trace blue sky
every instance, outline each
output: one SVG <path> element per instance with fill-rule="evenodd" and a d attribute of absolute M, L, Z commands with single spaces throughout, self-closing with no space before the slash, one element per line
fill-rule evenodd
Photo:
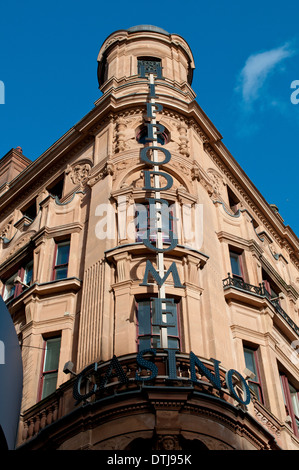
<path fill-rule="evenodd" d="M 5 104 L 0 106 L 0 158 L 14 147 L 21 146 L 25 155 L 33 161 L 86 114 L 101 95 L 97 82 L 97 56 L 104 39 L 114 31 L 141 24 L 151 24 L 180 35 L 186 39 L 194 55 L 196 69 L 192 86 L 197 95 L 197 101 L 223 136 L 223 142 L 268 202 L 276 204 L 285 222 L 299 236 L 298 206 L 299 104 L 291 103 L 291 83 L 299 78 L 299 14 L 297 2 L 259 1 L 244 2 L 229 0 L 212 2 L 167 0 L 163 2 L 107 2 L 88 0 L 81 2 L 74 0 L 48 1 L 20 0 L 1 4 L 0 31 L 0 79 L 5 85 Z"/>

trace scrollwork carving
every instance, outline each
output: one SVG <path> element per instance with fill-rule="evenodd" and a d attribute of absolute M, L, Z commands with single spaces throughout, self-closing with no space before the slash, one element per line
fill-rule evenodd
<path fill-rule="evenodd" d="M 91 177 L 88 178 L 87 185 L 91 187 L 99 181 L 103 179 L 107 176 L 113 176 L 115 172 L 115 168 L 113 164 L 109 161 L 106 162 L 106 163 L 99 172 Z"/>

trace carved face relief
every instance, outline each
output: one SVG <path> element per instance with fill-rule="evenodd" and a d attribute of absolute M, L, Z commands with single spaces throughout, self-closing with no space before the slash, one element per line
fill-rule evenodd
<path fill-rule="evenodd" d="M 6 238 L 9 232 L 11 227 L 11 223 L 8 223 L 3 229 L 0 233 L 0 236 L 5 238 L 5 236 Z"/>
<path fill-rule="evenodd" d="M 72 167 L 68 167 L 66 173 L 70 175 L 71 181 L 75 184 L 80 184 L 82 185 L 87 182 L 90 173 L 91 167 L 89 164 L 85 163 L 79 163 Z"/>

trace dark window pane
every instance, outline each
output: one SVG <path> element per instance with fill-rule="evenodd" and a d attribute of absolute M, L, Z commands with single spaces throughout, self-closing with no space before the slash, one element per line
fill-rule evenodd
<path fill-rule="evenodd" d="M 241 271 L 239 255 L 235 253 L 230 252 L 230 257 L 232 273 L 233 275 L 242 276 L 242 272 Z"/>
<path fill-rule="evenodd" d="M 56 370 L 58 369 L 59 358 L 60 348 L 60 342 L 61 342 L 60 338 L 55 338 L 47 340 L 46 346 L 45 359 L 44 368 L 44 372 Z"/>
<path fill-rule="evenodd" d="M 50 373 L 44 376 L 43 386 L 43 390 L 41 399 L 43 399 L 50 395 L 51 393 L 55 392 L 56 388 L 57 380 L 57 372 L 53 372 L 55 373 Z"/>
<path fill-rule="evenodd" d="M 249 370 L 255 374 L 254 380 L 257 380 L 257 373 L 255 359 L 254 355 L 254 351 L 248 349 L 244 349 L 245 362 L 246 366 Z"/>
<path fill-rule="evenodd" d="M 153 336 L 152 339 L 152 348 L 160 348 L 160 336 Z"/>
<path fill-rule="evenodd" d="M 69 242 L 68 243 L 60 244 L 58 245 L 57 249 L 56 266 L 59 265 L 67 264 L 69 259 L 69 251 L 70 247 Z"/>
<path fill-rule="evenodd" d="M 260 389 L 259 385 L 250 381 L 248 381 L 248 385 L 250 389 L 254 392 L 259 401 L 261 401 L 261 398 Z"/>
<path fill-rule="evenodd" d="M 25 284 L 29 286 L 32 280 L 33 276 L 33 261 L 32 261 L 28 263 L 25 268 L 24 281 Z"/>
<path fill-rule="evenodd" d="M 143 128 L 137 136 L 137 140 L 139 144 L 147 145 L 149 142 L 147 139 L 148 135 L 147 134 L 147 129 L 145 128 Z M 162 145 L 166 145 L 164 144 L 167 143 L 167 135 L 164 131 L 164 133 L 160 134 L 157 135 L 157 142 Z"/>
<path fill-rule="evenodd" d="M 67 278 L 68 267 L 63 267 L 61 268 L 56 268 L 55 271 L 55 280 L 63 279 Z"/>
<path fill-rule="evenodd" d="M 154 309 L 154 302 L 148 300 L 138 302 L 138 326 L 139 324 L 138 334 L 139 350 L 150 348 L 161 348 L 161 343 L 160 337 L 161 333 L 161 327 L 155 324 L 157 321 Z M 170 302 L 170 299 L 169 302 L 165 302 L 165 313 L 167 318 L 164 323 L 174 323 L 174 326 L 167 327 L 168 344 L 170 348 L 179 349 L 177 305 Z M 172 309 L 173 314 L 166 311 Z"/>
<path fill-rule="evenodd" d="M 17 275 L 17 273 L 15 273 L 12 277 L 7 280 L 5 284 L 3 300 L 7 300 L 14 295 L 16 287 L 15 283 L 14 285 L 14 280 Z"/>

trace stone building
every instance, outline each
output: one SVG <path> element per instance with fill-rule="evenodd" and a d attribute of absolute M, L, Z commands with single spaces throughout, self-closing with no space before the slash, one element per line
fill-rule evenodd
<path fill-rule="evenodd" d="M 223 144 L 222 137 L 196 101 L 191 85 L 195 65 L 190 47 L 183 38 L 153 26 L 143 25 L 113 32 L 104 42 L 98 56 L 98 82 L 102 94 L 91 111 L 34 162 L 23 156 L 21 148 L 13 149 L 0 160 L 0 291 L 14 321 L 22 351 L 24 374 L 22 406 L 17 447 L 21 449 L 109 449 L 130 450 L 299 449 L 299 378 L 296 348 L 299 337 L 298 299 L 299 293 L 299 240 L 282 219 L 276 207 L 268 204 Z"/>

